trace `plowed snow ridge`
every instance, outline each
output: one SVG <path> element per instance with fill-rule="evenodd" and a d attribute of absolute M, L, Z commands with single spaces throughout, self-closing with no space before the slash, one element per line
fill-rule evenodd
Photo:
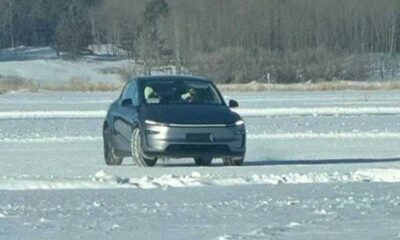
<path fill-rule="evenodd" d="M 243 108 L 235 109 L 235 111 L 245 117 L 273 116 L 312 115 L 395 115 L 400 114 L 400 107 L 359 107 L 355 108 L 347 107 L 322 107 L 320 108 Z M 102 110 L 98 110 L 96 111 L 12 111 L 0 112 L 0 119 L 14 119 L 57 118 L 104 118 L 107 112 Z"/>
<path fill-rule="evenodd" d="M 291 173 L 279 175 L 260 175 L 254 174 L 252 177 L 238 176 L 202 175 L 197 172 L 193 172 L 189 175 L 163 175 L 159 177 L 154 177 L 146 176 L 139 178 L 126 178 L 110 175 L 103 171 L 98 171 L 92 179 L 82 180 L 70 180 L 66 179 L 56 180 L 34 180 L 16 179 L 4 177 L 0 180 L 0 189 L 7 190 L 22 190 L 45 189 L 88 189 L 111 188 L 125 188 L 148 189 L 172 187 L 193 187 L 216 186 L 230 186 L 260 184 L 304 184 L 343 183 L 366 182 L 375 182 L 396 183 L 400 182 L 400 169 L 361 169 L 348 173 L 341 173 L 337 172 L 327 173 L 318 173 L 314 172 L 308 173 Z"/>

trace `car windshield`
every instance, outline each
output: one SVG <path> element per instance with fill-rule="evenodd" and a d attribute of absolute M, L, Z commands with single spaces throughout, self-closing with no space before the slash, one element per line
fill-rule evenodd
<path fill-rule="evenodd" d="M 200 104 L 221 105 L 223 102 L 220 96 L 214 86 L 210 83 L 202 81 L 190 80 L 170 80 L 148 81 L 144 81 L 141 85 L 141 90 L 146 104 Z"/>

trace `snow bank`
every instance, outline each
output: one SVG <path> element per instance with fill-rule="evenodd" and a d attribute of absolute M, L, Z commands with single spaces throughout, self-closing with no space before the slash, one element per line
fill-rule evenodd
<path fill-rule="evenodd" d="M 197 172 L 193 172 L 189 175 L 164 175 L 157 177 L 144 176 L 140 178 L 125 178 L 108 174 L 104 170 L 97 172 L 92 179 L 80 180 L 75 179 L 71 180 L 65 179 L 56 180 L 54 179 L 46 181 L 40 180 L 10 179 L 4 176 L 0 181 L 0 189 L 7 190 L 58 189 L 88 189 L 111 188 L 125 188 L 148 189 L 175 187 L 193 187 L 216 186 L 230 186 L 260 184 L 270 184 L 274 185 L 281 184 L 312 184 L 335 183 L 353 183 L 362 182 L 366 183 L 371 182 L 397 183 L 400 182 L 400 169 L 362 169 L 347 173 L 341 173 L 337 172 L 327 173 L 309 172 L 311 173 L 292 173 L 277 175 L 273 174 L 267 175 L 259 175 L 255 174 L 251 177 L 239 176 L 231 176 L 231 177 L 216 175 L 206 175 L 204 176 Z"/>
<path fill-rule="evenodd" d="M 380 182 L 395 183 L 400 182 L 400 169 L 391 169 L 387 168 L 389 169 L 367 169 L 359 170 L 355 171 L 353 175 L 355 179 L 363 181 Z"/>
<path fill-rule="evenodd" d="M 338 173 L 340 172 L 327 173 L 314 172 L 308 173 L 292 173 L 277 175 L 273 174 L 269 175 L 259 175 L 255 174 L 251 177 L 237 176 L 228 177 L 217 175 L 209 175 L 203 176 L 197 172 L 193 172 L 189 175 L 182 175 L 178 176 L 174 175 L 164 175 L 154 178 L 147 176 L 140 178 L 130 178 L 124 181 L 124 183 L 143 189 L 161 187 L 193 187 L 213 185 L 220 186 L 228 186 L 254 184 L 301 184 L 324 183 L 338 183 L 361 182 L 400 182 L 400 169 L 396 169 L 362 169 L 347 173 Z M 106 181 L 117 178 L 106 174 L 102 179 Z M 100 174 L 104 174 L 102 170 Z"/>

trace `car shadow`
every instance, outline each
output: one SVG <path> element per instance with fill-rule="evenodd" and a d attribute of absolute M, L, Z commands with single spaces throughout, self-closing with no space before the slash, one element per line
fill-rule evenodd
<path fill-rule="evenodd" d="M 277 165 L 316 165 L 337 164 L 356 164 L 371 163 L 394 162 L 400 162 L 400 158 L 387 158 L 381 159 L 373 158 L 369 159 L 363 158 L 356 158 L 352 159 L 327 159 L 305 160 L 267 160 L 263 161 L 245 162 L 244 165 L 249 166 L 254 166 Z"/>
<path fill-rule="evenodd" d="M 371 163 L 375 163 L 400 162 L 400 158 L 387 158 L 381 159 L 373 158 L 369 159 L 361 158 L 363 159 L 357 158 L 352 159 L 327 159 L 305 160 L 272 160 L 250 161 L 245 162 L 241 167 L 258 166 L 267 166 L 290 165 L 318 165 L 339 164 L 356 164 Z M 167 162 L 156 163 L 158 167 L 197 167 L 194 163 L 188 162 L 181 163 Z M 223 164 L 219 162 L 213 164 L 209 167 L 223 167 Z"/>

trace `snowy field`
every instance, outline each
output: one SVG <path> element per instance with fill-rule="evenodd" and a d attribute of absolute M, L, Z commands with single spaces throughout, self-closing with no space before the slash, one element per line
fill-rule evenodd
<path fill-rule="evenodd" d="M 222 167 L 222 160 L 216 160 L 212 167 L 196 167 L 191 159 L 161 161 L 153 168 L 137 168 L 128 157 L 122 166 L 107 167 L 103 159 L 101 131 L 104 114 L 108 106 L 119 93 L 11 93 L 0 96 L 0 239 L 213 239 L 217 240 L 256 239 L 400 239 L 400 91 L 383 91 L 369 92 L 346 91 L 341 92 L 287 92 L 225 93 L 226 97 L 238 100 L 241 107 L 237 110 L 245 119 L 248 132 L 248 149 L 245 165 L 241 167 Z"/>
<path fill-rule="evenodd" d="M 58 56 L 55 50 L 49 47 L 25 47 L 23 46 L 12 49 L 6 49 L 0 50 L 0 75 L 7 77 L 18 77 L 24 79 L 34 80 L 35 82 L 42 83 L 61 84 L 66 83 L 72 80 L 77 80 L 93 82 L 114 83 L 118 83 L 122 80 L 121 76 L 118 72 L 135 64 L 132 61 L 121 58 L 113 57 L 102 51 L 99 52 L 95 51 L 96 55 L 79 56 L 75 58 L 63 56 Z"/>

